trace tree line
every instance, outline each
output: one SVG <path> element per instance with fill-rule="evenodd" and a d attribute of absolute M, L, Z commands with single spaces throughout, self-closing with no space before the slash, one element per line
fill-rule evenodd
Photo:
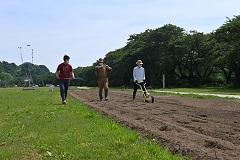
<path fill-rule="evenodd" d="M 146 74 L 146 80 L 148 85 L 157 86 L 162 86 L 163 74 L 166 76 L 166 87 L 189 86 L 218 85 L 240 85 L 240 16 L 235 16 L 231 19 L 227 18 L 227 22 L 214 31 L 206 34 L 195 31 L 186 31 L 182 28 L 171 24 L 167 24 L 157 29 L 148 29 L 142 33 L 130 35 L 126 45 L 123 47 L 114 51 L 107 53 L 105 57 L 105 62 L 114 69 L 109 75 L 110 86 L 114 86 L 131 85 L 132 81 L 132 69 L 136 66 L 135 62 L 139 59 L 143 61 Z M 76 76 L 84 78 L 80 81 L 76 83 L 79 85 L 96 85 L 96 79 L 94 75 L 95 62 L 92 66 L 84 67 L 80 67 L 75 70 Z"/>
<path fill-rule="evenodd" d="M 166 87 L 188 86 L 219 85 L 229 85 L 240 86 L 240 16 L 235 16 L 231 19 L 227 18 L 226 22 L 217 29 L 210 33 L 204 33 L 193 30 L 187 31 L 180 27 L 171 24 L 167 24 L 161 27 L 154 29 L 148 29 L 142 33 L 130 35 L 125 46 L 110 52 L 104 57 L 105 63 L 112 67 L 113 71 L 109 75 L 109 82 L 111 86 L 124 86 L 133 85 L 132 74 L 133 69 L 136 65 L 135 63 L 139 58 L 143 61 L 146 74 L 146 81 L 148 85 L 157 86 L 162 86 L 163 74 L 166 76 Z M 29 78 L 26 74 L 32 72 L 32 78 L 35 84 L 42 85 L 49 83 L 57 86 L 57 81 L 54 73 L 49 72 L 46 66 L 42 65 L 37 66 L 30 63 L 25 63 L 17 67 L 14 63 L 6 65 L 7 62 L 0 62 L 0 85 L 2 86 L 11 84 L 24 85 L 24 79 Z M 97 86 L 95 71 L 96 62 L 90 66 L 84 67 L 79 67 L 75 69 L 75 76 L 79 79 L 71 81 L 71 85 L 86 86 Z"/>
<path fill-rule="evenodd" d="M 45 65 L 35 65 L 31 63 L 27 62 L 22 64 L 18 66 L 14 63 L 9 63 L 5 61 L 0 61 L 0 87 L 9 87 L 18 86 L 25 87 L 23 86 L 29 87 L 29 85 L 31 86 L 35 84 L 42 86 L 47 83 L 55 83 L 58 82 L 53 79 L 55 78 L 53 75 Z"/>

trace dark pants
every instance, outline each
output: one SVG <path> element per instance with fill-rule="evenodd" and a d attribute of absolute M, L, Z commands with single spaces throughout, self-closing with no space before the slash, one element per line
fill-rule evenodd
<path fill-rule="evenodd" d="M 146 95 L 146 90 L 144 84 L 144 82 L 136 84 L 138 83 L 134 82 L 134 89 L 133 94 L 135 95 L 137 91 L 140 87 L 139 85 L 141 85 L 142 89 L 144 91 L 145 97 Z"/>
<path fill-rule="evenodd" d="M 58 83 L 59 81 L 60 92 L 62 100 L 63 101 L 65 101 L 67 97 L 68 88 L 70 83 L 70 80 L 59 80 Z"/>

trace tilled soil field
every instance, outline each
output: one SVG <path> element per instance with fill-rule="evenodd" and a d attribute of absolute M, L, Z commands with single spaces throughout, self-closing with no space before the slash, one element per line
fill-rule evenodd
<path fill-rule="evenodd" d="M 73 90 L 69 92 L 73 97 L 81 101 L 90 108 L 107 116 L 128 127 L 141 132 L 145 136 L 159 142 L 162 145 L 166 146 L 175 154 L 179 154 L 196 159 L 210 160 L 214 159 L 235 160 L 240 160 L 240 103 L 221 100 L 210 100 L 204 99 L 186 98 L 174 96 L 154 96 L 156 102 L 152 103 L 143 103 L 142 93 L 138 92 L 135 101 L 132 101 L 132 95 L 130 92 L 110 91 L 108 101 L 100 101 L 98 97 L 98 91 L 94 90 Z"/>

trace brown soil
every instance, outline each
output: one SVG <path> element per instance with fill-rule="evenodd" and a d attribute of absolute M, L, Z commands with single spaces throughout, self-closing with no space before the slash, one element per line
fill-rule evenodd
<path fill-rule="evenodd" d="M 140 132 L 149 138 L 154 139 L 162 145 L 169 147 L 172 153 L 194 158 L 195 159 L 200 159 L 209 160 L 213 159 L 236 160 L 240 159 L 240 103 L 221 100 L 210 100 L 204 99 L 186 98 L 174 96 L 154 96 L 155 100 L 155 103 L 144 103 L 143 101 L 142 94 L 138 92 L 135 101 L 132 101 L 132 94 L 129 92 L 124 92 L 110 91 L 108 101 L 100 101 L 98 97 L 98 91 L 94 90 L 71 90 L 70 94 L 81 101 L 92 109 L 112 118 L 124 125 Z"/>

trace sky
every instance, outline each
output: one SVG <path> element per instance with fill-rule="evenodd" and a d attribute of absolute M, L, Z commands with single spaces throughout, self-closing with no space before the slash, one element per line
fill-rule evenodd
<path fill-rule="evenodd" d="M 66 54 L 70 56 L 70 64 L 75 68 L 80 67 L 91 66 L 98 58 L 103 57 L 109 52 L 121 48 L 125 46 L 130 35 L 141 33 L 148 29 L 155 29 L 161 27 L 166 24 L 172 24 L 185 29 L 186 31 L 195 30 L 199 32 L 209 33 L 217 29 L 227 21 L 227 17 L 231 19 L 236 15 L 240 15 L 239 5 L 240 7 L 240 0 L 203 0 L 199 1 L 185 0 L 0 0 L 0 61 L 5 61 L 19 65 L 23 62 L 32 62 L 32 49 L 33 51 L 33 63 L 39 65 L 45 65 L 49 68 L 51 72 L 55 72 L 58 65 L 63 62 L 62 58 Z"/>

